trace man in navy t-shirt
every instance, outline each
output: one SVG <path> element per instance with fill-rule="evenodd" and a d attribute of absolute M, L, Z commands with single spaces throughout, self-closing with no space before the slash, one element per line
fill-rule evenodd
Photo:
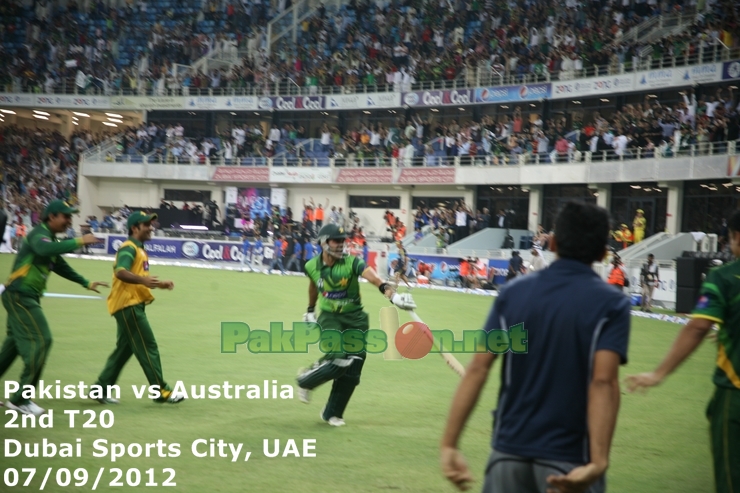
<path fill-rule="evenodd" d="M 247 270 L 251 270 L 248 266 L 251 262 L 251 244 L 247 236 L 243 235 L 242 251 L 241 270 L 243 271 Z"/>
<path fill-rule="evenodd" d="M 301 261 L 302 257 L 302 247 L 299 238 L 295 238 L 294 241 L 292 254 L 286 266 L 286 270 L 291 271 L 291 267 L 295 265 L 297 273 L 302 271 L 302 265 L 303 265 Z"/>
<path fill-rule="evenodd" d="M 495 412 L 491 455 L 487 466 L 483 492 L 488 493 L 538 493 L 546 491 L 599 493 L 605 491 L 605 474 L 620 401 L 618 366 L 626 363 L 630 324 L 630 307 L 628 298 L 605 283 L 590 267 L 605 257 L 609 232 L 609 217 L 606 210 L 592 205 L 568 203 L 558 216 L 551 248 L 559 257 L 549 268 L 517 279 L 502 289 L 490 313 L 484 329 L 489 335 L 488 351 L 476 354 L 471 362 L 454 398 L 441 447 L 443 472 L 448 479 L 462 489 L 473 479 L 457 446 L 460 435 L 486 381 L 496 354 L 490 352 L 492 336 L 501 336 L 503 330 L 512 342 L 503 357 L 501 390 Z"/>
<path fill-rule="evenodd" d="M 275 237 L 273 249 L 273 258 L 270 267 L 267 271 L 267 274 L 270 274 L 272 269 L 273 271 L 277 266 L 280 270 L 281 274 L 285 274 L 285 268 L 283 264 L 283 249 L 282 251 L 283 243 L 282 236 L 278 234 Z"/>
<path fill-rule="evenodd" d="M 261 270 L 263 260 L 264 252 L 263 244 L 259 236 L 255 236 L 255 240 L 252 246 L 251 259 L 251 266 L 253 271 Z"/>

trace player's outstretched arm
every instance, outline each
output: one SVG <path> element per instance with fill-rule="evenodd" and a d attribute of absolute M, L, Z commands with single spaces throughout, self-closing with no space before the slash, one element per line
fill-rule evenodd
<path fill-rule="evenodd" d="M 33 252 L 41 256 L 54 256 L 73 252 L 83 245 L 89 245 L 99 243 L 104 241 L 90 234 L 80 237 L 53 242 L 51 236 L 36 234 L 30 239 L 29 244 Z"/>
<path fill-rule="evenodd" d="M 658 367 L 652 372 L 628 376 L 625 381 L 628 392 L 634 392 L 658 385 L 679 366 L 686 359 L 692 354 L 701 343 L 716 321 L 705 318 L 699 318 L 697 317 L 690 320 L 683 328 L 677 337 L 667 355 Z"/>
<path fill-rule="evenodd" d="M 473 479 L 463 456 L 458 447 L 459 440 L 466 423 L 479 398 L 481 392 L 487 380 L 490 369 L 497 355 L 487 352 L 476 354 L 469 364 L 453 398 L 452 403 L 440 447 L 440 463 L 444 476 L 459 489 L 463 491 L 469 489 Z"/>
<path fill-rule="evenodd" d="M 54 266 L 53 272 L 66 279 L 76 283 L 88 289 L 98 292 L 96 288 L 100 286 L 108 287 L 108 284 L 103 282 L 91 282 L 75 271 L 66 261 L 63 257 L 59 257 Z"/>
<path fill-rule="evenodd" d="M 368 267 L 362 272 L 361 277 L 365 279 L 370 283 L 376 287 L 379 288 L 384 284 L 383 280 L 378 276 L 375 270 L 371 267 Z M 385 283 L 386 287 L 384 291 L 385 296 L 390 299 L 394 292 L 394 289 L 392 285 Z"/>

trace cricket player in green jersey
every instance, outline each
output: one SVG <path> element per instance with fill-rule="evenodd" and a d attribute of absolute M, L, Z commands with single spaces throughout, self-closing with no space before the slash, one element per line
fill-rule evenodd
<path fill-rule="evenodd" d="M 717 365 L 713 378 L 715 392 L 707 408 L 707 416 L 710 422 L 711 446 L 714 464 L 715 485 L 718 493 L 740 493 L 740 262 L 736 260 L 710 270 L 701 288 L 700 296 L 688 324 L 684 326 L 662 363 L 653 372 L 627 377 L 627 387 L 631 391 L 658 385 L 684 361 L 700 344 L 715 323 L 719 325 L 717 337 Z M 728 225 L 731 251 L 736 258 L 740 257 L 740 209 L 731 216 Z"/>
<path fill-rule="evenodd" d="M 53 272 L 92 291 L 98 292 L 97 286 L 109 287 L 105 282 L 90 282 L 70 267 L 61 255 L 72 252 L 84 245 L 92 245 L 102 241 L 90 233 L 80 238 L 58 240 L 55 235 L 66 231 L 71 225 L 71 215 L 79 211 L 62 200 L 57 200 L 49 203 L 42 216 L 42 222 L 29 233 L 20 246 L 9 278 L 5 284 L 1 297 L 3 306 L 7 312 L 7 335 L 0 351 L 0 378 L 5 373 L 18 355 L 23 359 L 25 366 L 19 382 L 20 388 L 6 403 L 7 408 L 27 414 L 42 415 L 46 410 L 21 395 L 26 385 L 37 385 L 50 350 L 52 336 L 40 304 L 40 299 L 46 289 L 49 276 Z"/>
<path fill-rule="evenodd" d="M 397 294 L 392 286 L 383 282 L 372 268 L 368 267 L 362 259 L 345 254 L 344 247 L 347 236 L 344 229 L 334 224 L 327 224 L 319 230 L 318 240 L 322 248 L 322 254 L 305 263 L 304 269 L 309 278 L 309 305 L 303 321 L 318 323 L 322 330 L 336 330 L 342 332 L 353 329 L 365 332 L 369 329 L 369 319 L 361 303 L 359 276 L 375 286 L 399 308 L 410 310 L 416 307 L 410 294 Z M 355 388 L 359 384 L 366 353 L 351 353 L 339 351 L 328 353 L 307 370 L 301 372 L 298 377 L 299 398 L 307 404 L 310 399 L 310 391 L 333 379 L 333 386 L 327 403 L 321 413 L 321 419 L 333 426 L 344 426 L 343 414 Z M 316 303 L 321 311 L 317 320 L 315 313 Z"/>

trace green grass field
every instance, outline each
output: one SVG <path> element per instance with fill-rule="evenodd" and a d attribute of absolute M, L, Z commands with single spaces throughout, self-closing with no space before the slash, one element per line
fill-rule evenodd
<path fill-rule="evenodd" d="M 189 400 L 175 407 L 135 398 L 130 385 L 147 383 L 137 361 L 132 357 L 121 378 L 122 404 L 110 407 L 80 400 L 37 400 L 39 405 L 55 410 L 54 429 L 1 429 L 2 437 L 29 442 L 72 442 L 81 437 L 84 447 L 80 458 L 2 458 L 2 468 L 38 468 L 30 489 L 0 485 L 0 491 L 37 491 L 47 467 L 55 468 L 45 491 L 89 491 L 99 468 L 121 468 L 125 476 L 127 469 L 156 470 L 155 481 L 161 484 L 166 478 L 162 468 L 176 469 L 177 492 L 299 492 L 378 491 L 445 492 L 454 490 L 442 477 L 438 465 L 438 443 L 458 377 L 435 354 L 418 361 L 385 362 L 380 355 L 370 355 L 361 381 L 346 413 L 347 427 L 331 428 L 318 419 L 329 390 L 328 384 L 314 393 L 314 400 L 308 407 L 297 400 Z M 158 300 L 146 310 L 158 340 L 166 379 L 172 384 L 179 380 L 189 384 L 261 384 L 265 379 L 293 385 L 297 369 L 319 357 L 317 349 L 308 355 L 255 355 L 243 350 L 235 354 L 220 354 L 220 321 L 244 321 L 254 328 L 267 329 L 270 321 L 299 321 L 307 304 L 307 279 L 189 268 L 152 266 L 152 274 L 176 282 L 173 292 L 154 292 Z M 610 492 L 713 492 L 707 422 L 703 414 L 712 390 L 713 346 L 707 343 L 664 385 L 643 396 L 623 395 L 608 478 Z M 61 380 L 63 384 L 93 383 L 115 343 L 115 322 L 106 312 L 105 300 L 45 298 L 42 302 L 55 340 L 43 377 L 47 381 Z M 493 298 L 420 289 L 414 293 L 419 313 L 433 329 L 449 328 L 457 332 L 482 327 Z M 651 370 L 665 353 L 680 327 L 672 324 L 633 318 L 629 365 L 622 369 L 622 375 Z M 498 363 L 465 434 L 462 448 L 479 482 L 473 487 L 479 490 L 487 455 L 499 380 Z M 116 461 L 92 457 L 92 442 L 100 438 L 119 443 L 181 443 L 178 458 L 123 458 Z M 199 438 L 239 442 L 253 454 L 248 462 L 233 462 L 227 458 L 194 458 L 190 443 Z M 316 458 L 266 458 L 262 452 L 262 440 L 316 439 Z M 76 428 L 70 430 L 63 409 L 113 409 L 116 424 L 110 429 L 82 429 L 80 417 Z M 86 468 L 91 476 L 86 486 L 61 488 L 54 483 L 57 468 Z M 110 280 L 111 262 L 73 260 L 69 262 L 91 280 Z M 378 310 L 387 304 L 374 287 L 362 286 L 372 328 L 378 328 Z M 91 294 L 55 275 L 48 285 L 51 293 Z M 97 490 L 121 491 L 107 484 L 116 477 L 106 471 Z M 19 359 L 2 378 L 17 380 L 22 367 Z M 12 255 L 0 256 L 1 275 L 10 272 Z"/>

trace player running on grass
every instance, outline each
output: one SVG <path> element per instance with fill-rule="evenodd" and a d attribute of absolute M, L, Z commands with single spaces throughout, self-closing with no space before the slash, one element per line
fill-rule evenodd
<path fill-rule="evenodd" d="M 156 214 L 148 215 L 140 211 L 131 214 L 127 221 L 129 237 L 119 248 L 114 267 L 113 285 L 108 300 L 108 310 L 117 322 L 117 338 L 116 345 L 96 383 L 104 388 L 115 384 L 123 368 L 133 354 L 139 362 L 150 385 L 159 387 L 161 395 L 155 402 L 179 403 L 184 397 L 174 395 L 164 380 L 157 343 L 145 313 L 145 307 L 155 300 L 150 290 L 156 288 L 171 290 L 175 287 L 172 281 L 161 281 L 149 275 L 149 263 L 144 243 L 151 239 L 152 229 L 151 221 L 157 218 Z M 118 400 L 109 396 L 97 400 L 104 404 L 117 404 Z"/>
<path fill-rule="evenodd" d="M 397 287 L 401 278 L 405 282 L 409 291 L 411 290 L 410 282 L 406 275 L 407 267 L 408 269 L 409 259 L 407 253 L 401 241 L 397 241 L 396 244 L 398 248 L 398 258 L 394 270 L 394 281 Z"/>
<path fill-rule="evenodd" d="M 369 317 L 362 307 L 358 277 L 362 277 L 375 286 L 399 308 L 413 310 L 416 306 L 410 294 L 396 294 L 391 285 L 383 282 L 372 268 L 368 267 L 362 259 L 345 254 L 344 247 L 347 236 L 344 229 L 334 224 L 327 224 L 320 229 L 318 240 L 323 252 L 304 264 L 304 269 L 309 278 L 309 302 L 304 321 L 318 323 L 322 330 L 337 330 L 343 332 L 352 328 L 366 332 L 369 328 Z M 307 370 L 302 371 L 298 376 L 299 396 L 304 403 L 309 403 L 310 391 L 329 381 L 334 381 L 328 401 L 321 413 L 321 419 L 333 426 L 344 426 L 343 414 L 355 388 L 359 384 L 366 353 L 351 354 L 343 352 L 328 353 Z M 317 301 L 321 312 L 317 319 L 315 309 Z"/>
<path fill-rule="evenodd" d="M 713 379 L 715 391 L 706 411 L 710 424 L 711 448 L 714 461 L 714 470 L 716 493 L 740 492 L 740 282 L 740 263 L 736 260 L 725 265 L 710 270 L 701 288 L 699 298 L 688 323 L 684 326 L 665 358 L 653 372 L 630 376 L 626 380 L 628 390 L 632 392 L 658 385 L 698 348 L 715 323 L 719 324 L 717 362 Z M 736 211 L 728 221 L 730 248 L 735 258 L 740 257 L 740 211 Z"/>
<path fill-rule="evenodd" d="M 71 215 L 80 211 L 61 200 L 57 200 L 49 203 L 42 216 L 42 223 L 35 227 L 22 242 L 10 276 L 4 286 L 2 302 L 7 314 L 7 335 L 0 352 L 0 378 L 19 354 L 25 365 L 19 382 L 20 388 L 5 405 L 9 408 L 27 414 L 42 415 L 46 410 L 21 395 L 25 385 L 37 385 L 50 350 L 52 338 L 48 324 L 40 305 L 40 298 L 45 290 L 49 276 L 53 272 L 90 290 L 98 292 L 97 286 L 109 287 L 106 283 L 88 281 L 71 268 L 61 255 L 72 252 L 84 245 L 96 244 L 102 241 L 91 234 L 75 239 L 58 240 L 55 235 L 66 231 L 71 225 Z"/>

